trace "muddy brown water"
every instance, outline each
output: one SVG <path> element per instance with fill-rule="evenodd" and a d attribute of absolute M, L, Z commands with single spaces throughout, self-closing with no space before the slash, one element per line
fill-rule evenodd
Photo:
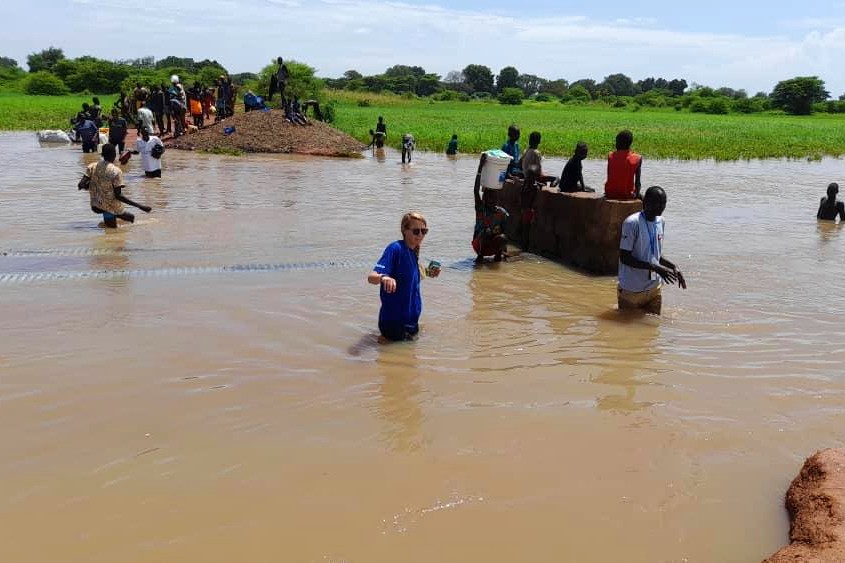
<path fill-rule="evenodd" d="M 473 159 L 418 153 L 413 166 L 402 166 L 396 153 L 356 160 L 266 156 L 226 157 L 167 151 L 162 180 L 142 179 L 136 157 L 127 166 L 128 195 L 155 208 L 135 224 L 104 233 L 75 184 L 89 157 L 72 147 L 41 148 L 29 132 L 0 134 L 0 450 L 0 560 L 13 562 L 294 561 L 755 561 L 786 543 L 788 525 L 781 498 L 804 458 L 820 447 L 843 446 L 845 435 L 845 238 L 840 227 L 815 222 L 815 208 L 829 181 L 841 179 L 842 161 L 645 162 L 644 181 L 668 189 L 666 254 L 685 269 L 689 290 L 666 289 L 663 318 L 620 316 L 615 310 L 615 281 L 589 276 L 529 254 L 512 263 L 473 267 L 471 252 Z M 421 338 L 413 344 L 376 345 L 377 290 L 364 279 L 408 209 L 420 209 L 430 220 L 422 257 L 442 261 L 442 277 L 425 281 Z M 604 165 L 588 160 L 584 175 L 595 185 Z M 561 159 L 547 159 L 546 167 L 559 174 Z"/>

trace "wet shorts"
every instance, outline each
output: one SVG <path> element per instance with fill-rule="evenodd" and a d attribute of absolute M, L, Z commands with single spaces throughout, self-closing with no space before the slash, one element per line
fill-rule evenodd
<path fill-rule="evenodd" d="M 657 315 L 661 314 L 662 302 L 662 295 L 660 286 L 641 292 L 633 292 L 625 290 L 618 286 L 617 291 L 618 309 L 640 309 Z"/>

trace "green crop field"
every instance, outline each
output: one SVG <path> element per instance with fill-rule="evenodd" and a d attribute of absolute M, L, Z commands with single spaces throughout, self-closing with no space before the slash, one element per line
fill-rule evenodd
<path fill-rule="evenodd" d="M 369 130 L 374 128 L 378 115 L 384 115 L 388 129 L 388 145 L 398 147 L 403 132 L 414 134 L 419 150 L 443 151 L 453 132 L 459 135 L 459 152 L 472 153 L 502 146 L 509 123 L 516 123 L 522 131 L 521 146 L 526 148 L 529 132 L 536 130 L 542 133 L 541 151 L 549 155 L 570 155 L 577 141 L 584 140 L 590 145 L 590 158 L 602 158 L 612 149 L 616 132 L 627 127 L 635 133 L 634 149 L 649 158 L 736 160 L 758 158 L 817 158 L 845 155 L 845 114 L 817 114 L 810 116 L 790 116 L 774 113 L 753 114 L 709 115 L 671 109 L 618 109 L 600 105 L 565 105 L 558 102 L 528 102 L 518 106 L 502 105 L 494 101 L 442 102 L 373 94 L 328 91 L 327 98 L 336 105 L 336 127 L 366 142 L 370 140 Z M 68 129 L 69 120 L 91 96 L 75 95 L 61 97 L 0 93 L 0 130 Z M 116 96 L 100 95 L 104 111 L 109 111 Z"/>
<path fill-rule="evenodd" d="M 757 158 L 817 158 L 845 155 L 845 115 L 818 114 L 811 116 L 789 116 L 775 113 L 753 114 L 711 115 L 666 109 L 618 109 L 597 105 L 565 105 L 558 102 L 527 102 L 519 106 L 502 105 L 497 102 L 430 102 L 426 100 L 410 100 L 395 96 L 338 92 L 329 94 L 336 104 L 336 127 L 369 143 L 369 130 L 374 128 L 378 115 L 383 115 L 388 128 L 388 145 L 398 147 L 403 133 L 413 133 L 418 148 L 442 152 L 453 132 L 459 135 L 459 152 L 470 153 L 500 147 L 505 140 L 508 124 L 515 123 L 522 129 L 521 146 L 526 148 L 529 132 L 536 130 L 542 133 L 541 152 L 551 155 L 570 155 L 577 141 L 582 140 L 590 144 L 590 158 L 602 158 L 613 148 L 616 132 L 628 128 L 635 134 L 634 149 L 650 158 L 738 160 Z M 358 105 L 363 98 L 369 101 L 369 106 Z"/>
<path fill-rule="evenodd" d="M 33 96 L 16 93 L 0 93 L 0 131 L 17 130 L 66 129 L 70 127 L 69 119 L 81 110 L 82 102 L 92 103 L 92 95 L 44 96 Z M 112 104 L 117 97 L 116 95 L 99 95 L 104 112 L 110 111 Z"/>

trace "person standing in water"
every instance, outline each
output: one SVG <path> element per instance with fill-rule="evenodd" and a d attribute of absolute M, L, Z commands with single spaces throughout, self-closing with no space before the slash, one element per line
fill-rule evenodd
<path fill-rule="evenodd" d="M 505 209 L 497 205 L 497 194 L 499 190 L 483 189 L 483 196 L 481 192 L 481 176 L 483 167 L 487 157 L 486 153 L 482 153 L 480 159 L 473 189 L 474 193 L 476 219 L 472 243 L 473 249 L 477 255 L 476 263 L 482 263 L 485 256 L 493 256 L 495 262 L 500 262 L 506 257 L 507 239 L 504 233 L 509 214 Z"/>
<path fill-rule="evenodd" d="M 380 286 L 381 307 L 378 324 L 382 336 L 391 341 L 411 340 L 419 333 L 418 321 L 422 310 L 422 304 L 420 288 L 422 278 L 426 275 L 433 278 L 438 277 L 440 273 L 439 266 L 432 264 L 427 273 L 420 264 L 419 257 L 421 245 L 428 232 L 427 221 L 421 213 L 411 212 L 403 216 L 400 225 L 402 239 L 390 243 L 385 249 L 381 258 L 367 277 L 367 281 L 371 284 Z"/>
<path fill-rule="evenodd" d="M 102 213 L 105 227 L 110 228 L 117 228 L 117 217 L 130 223 L 134 222 L 134 215 L 125 211 L 124 203 L 138 208 L 147 213 L 151 211 L 150 207 L 139 204 L 122 195 L 122 189 L 125 187 L 122 170 L 113 163 L 117 153 L 114 144 L 105 144 L 102 148 L 102 161 L 89 164 L 78 186 L 78 190 L 89 190 L 91 210 L 95 213 Z"/>
<path fill-rule="evenodd" d="M 458 134 L 453 134 L 450 140 L 447 145 L 446 151 L 446 155 L 456 155 L 458 151 Z"/>
<path fill-rule="evenodd" d="M 378 120 L 373 137 L 373 143 L 376 148 L 383 148 L 384 144 L 386 140 L 387 131 L 383 116 L 379 116 Z"/>
<path fill-rule="evenodd" d="M 155 136 L 151 136 L 151 127 L 144 127 L 141 132 L 142 138 L 136 140 L 136 148 L 132 153 L 141 155 L 143 169 L 147 178 L 161 178 L 161 163 L 160 159 L 164 152 L 164 146 L 161 140 Z"/>
<path fill-rule="evenodd" d="M 827 188 L 827 196 L 820 199 L 820 205 L 817 214 L 817 219 L 833 221 L 839 216 L 840 222 L 845 221 L 845 204 L 841 201 L 837 201 L 837 196 L 839 188 L 837 183 L 830 183 Z"/>
<path fill-rule="evenodd" d="M 661 286 L 663 281 L 670 284 L 677 283 L 679 287 L 686 289 L 686 283 L 683 275 L 677 266 L 662 255 L 662 248 L 664 236 L 664 222 L 662 216 L 667 200 L 665 191 L 659 186 L 653 186 L 647 189 L 643 201 L 643 211 L 628 216 L 622 225 L 617 295 L 619 309 L 640 309 L 657 315 L 661 313 L 662 303 Z"/>

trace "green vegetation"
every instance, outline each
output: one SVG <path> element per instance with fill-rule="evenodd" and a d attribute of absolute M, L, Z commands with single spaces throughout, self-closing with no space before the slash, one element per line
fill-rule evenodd
<path fill-rule="evenodd" d="M 472 63 L 441 78 L 418 66 L 394 65 L 382 74 L 367 76 L 350 69 L 339 78 L 318 78 L 310 65 L 288 60 L 287 96 L 319 100 L 326 120 L 366 143 L 379 114 L 387 117 L 390 144 L 397 147 L 402 133 L 413 132 L 419 148 L 441 152 L 453 133 L 459 133 L 461 152 L 475 152 L 502 145 L 508 123 L 520 125 L 524 141 L 533 129 L 544 135 L 541 148 L 546 154 L 569 155 L 578 140 L 589 142 L 592 158 L 603 158 L 619 129 L 631 129 L 635 135 L 635 148 L 649 158 L 705 159 L 728 160 L 759 158 L 816 158 L 845 155 L 840 132 L 845 121 L 845 94 L 832 100 L 819 77 L 799 77 L 779 82 L 771 93 L 759 92 L 752 96 L 741 89 L 690 84 L 684 79 L 647 78 L 636 81 L 621 73 L 611 74 L 599 82 L 591 78 L 551 80 L 504 66 L 496 76 L 489 67 Z M 151 57 L 113 62 L 88 56 L 67 60 L 61 48 L 51 47 L 27 56 L 27 73 L 12 58 L 0 57 L 0 130 L 66 129 L 83 102 L 91 102 L 90 92 L 116 92 L 121 89 L 131 94 L 136 82 L 146 86 L 169 82 L 170 74 L 178 74 L 184 84 L 212 85 L 227 70 L 215 61 L 170 56 L 157 61 Z M 248 89 L 265 96 L 277 63 L 272 62 L 257 73 L 242 73 L 240 97 Z M 109 112 L 116 95 L 100 96 L 104 112 Z"/>
<path fill-rule="evenodd" d="M 568 104 L 528 101 L 519 106 L 500 105 L 497 101 L 437 102 L 430 100 L 409 100 L 399 96 L 335 91 L 326 96 L 336 104 L 336 127 L 366 142 L 370 141 L 369 130 L 373 128 L 379 115 L 384 115 L 388 128 L 388 146 L 398 147 L 402 133 L 413 132 L 419 149 L 442 152 L 453 132 L 459 135 L 461 152 L 471 153 L 501 146 L 505 139 L 507 126 L 514 122 L 521 128 L 524 145 L 532 129 L 544 134 L 540 149 L 547 155 L 570 155 L 577 141 L 584 140 L 589 144 L 591 158 L 602 158 L 612 149 L 616 133 L 625 128 L 632 130 L 635 136 L 634 148 L 648 158 L 739 160 L 757 158 L 819 158 L 825 155 L 838 156 L 845 154 L 841 132 L 845 126 L 845 115 L 790 116 L 777 113 L 717 115 L 676 111 L 675 107 L 651 108 L 635 104 L 631 107 L 614 108 L 606 104 Z M 369 100 L 367 105 L 358 104 L 361 99 Z"/>
<path fill-rule="evenodd" d="M 79 112 L 83 102 L 91 103 L 91 95 L 44 96 L 26 95 L 18 93 L 0 92 L 0 131 L 11 130 L 23 130 L 58 129 L 67 130 L 70 126 L 69 119 Z M 104 112 L 110 111 L 112 102 L 116 99 L 116 95 L 99 95 Z"/>
<path fill-rule="evenodd" d="M 219 155 L 236 156 L 242 156 L 246 154 L 243 150 L 235 147 L 216 147 L 207 150 L 203 150 L 197 151 L 203 153 Z"/>

